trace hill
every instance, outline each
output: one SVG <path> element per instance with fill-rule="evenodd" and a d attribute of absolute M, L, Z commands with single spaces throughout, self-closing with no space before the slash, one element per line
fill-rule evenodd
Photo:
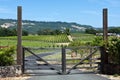
<path fill-rule="evenodd" d="M 41 29 L 41 30 L 45 29 L 49 29 L 53 30 L 58 29 L 62 31 L 66 29 L 67 28 L 69 28 L 71 32 L 84 32 L 86 29 L 91 28 L 93 27 L 89 25 L 83 25 L 72 22 L 71 23 L 65 22 L 56 21 L 58 22 L 52 22 L 38 21 L 24 20 L 22 22 L 23 30 L 24 30 L 28 31 L 30 34 L 34 34 L 38 32 L 37 31 Z M 0 27 L 11 28 L 9 29 L 13 28 L 12 29 L 17 27 L 17 20 L 13 19 L 0 19 Z"/>

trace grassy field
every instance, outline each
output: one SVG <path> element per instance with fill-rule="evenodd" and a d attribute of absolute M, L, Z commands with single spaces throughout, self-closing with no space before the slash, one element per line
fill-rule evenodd
<path fill-rule="evenodd" d="M 68 35 L 41 35 L 39 36 L 22 36 L 22 44 L 23 46 L 32 47 L 53 47 L 58 46 L 54 43 L 65 43 L 69 42 L 69 40 L 67 36 Z M 0 46 L 16 46 L 17 44 L 17 36 L 12 36 L 8 37 L 0 37 Z"/>
<path fill-rule="evenodd" d="M 95 36 L 96 35 L 90 34 L 78 33 L 75 33 L 71 34 L 71 35 L 74 41 L 77 40 L 81 41 L 82 42 L 89 42 L 93 40 Z"/>
<path fill-rule="evenodd" d="M 55 44 L 58 43 L 69 43 L 70 42 L 67 36 L 68 35 L 45 35 L 35 36 L 31 35 L 33 36 L 22 36 L 22 41 L 23 39 L 22 44 L 23 46 L 30 47 L 60 47 L 60 45 Z M 17 44 L 17 36 L 12 36 L 8 37 L 0 37 L 0 46 L 16 46 Z M 71 35 L 74 41 L 76 40 L 84 42 L 92 41 L 95 36 L 95 35 L 88 34 L 74 33 L 72 34 Z"/>

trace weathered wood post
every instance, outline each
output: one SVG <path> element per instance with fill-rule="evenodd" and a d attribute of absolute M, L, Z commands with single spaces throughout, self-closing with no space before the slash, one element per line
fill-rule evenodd
<path fill-rule="evenodd" d="M 64 47 L 62 47 L 62 74 L 65 75 L 66 73 L 66 51 Z"/>
<path fill-rule="evenodd" d="M 22 8 L 23 7 L 19 6 L 17 8 L 17 63 L 18 65 L 22 65 L 22 38 L 21 40 L 22 36 Z"/>
<path fill-rule="evenodd" d="M 107 12 L 107 8 L 104 8 L 103 11 L 103 40 L 105 44 L 106 45 L 100 48 L 101 54 L 101 69 L 100 69 L 102 73 L 105 73 L 105 64 L 109 63 L 108 62 L 108 52 L 107 54 L 106 49 L 108 42 L 108 29 L 107 31 L 108 27 L 108 25 L 107 14 L 108 16 Z"/>
<path fill-rule="evenodd" d="M 25 67 L 25 48 L 22 48 L 22 64 L 23 62 L 22 67 L 22 73 L 26 72 L 24 71 Z"/>
<path fill-rule="evenodd" d="M 92 54 L 89 58 L 90 69 L 91 68 L 92 70 L 92 63 L 93 65 L 92 60 Z M 90 47 L 90 55 L 92 52 L 92 47 Z"/>
<path fill-rule="evenodd" d="M 107 8 L 104 8 L 103 11 L 103 39 L 105 43 L 105 48 L 107 46 L 108 40 L 108 12 Z"/>

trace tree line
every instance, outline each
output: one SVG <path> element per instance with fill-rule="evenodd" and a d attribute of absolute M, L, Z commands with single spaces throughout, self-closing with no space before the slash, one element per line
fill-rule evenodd
<path fill-rule="evenodd" d="M 90 29 L 86 29 L 85 32 L 86 33 L 90 34 L 103 33 L 103 31 L 104 30 L 100 29 L 88 28 Z M 115 28 L 110 28 L 108 29 L 108 33 L 113 33 L 120 34 L 120 27 L 113 27 Z"/>
<path fill-rule="evenodd" d="M 64 31 L 62 31 L 58 29 L 53 30 L 51 29 L 40 29 L 37 31 L 37 35 L 56 35 L 65 34 L 70 35 L 70 31 L 67 27 Z M 15 29 L 4 28 L 0 27 L 0 35 L 1 37 L 8 36 L 17 36 L 17 30 Z M 22 36 L 28 36 L 29 34 L 27 31 L 23 30 L 22 31 Z"/>
<path fill-rule="evenodd" d="M 39 29 L 37 32 L 38 35 L 56 35 L 65 34 L 70 35 L 70 30 L 71 29 L 67 28 L 63 31 L 62 31 L 58 29 L 53 30 L 48 28 L 49 29 Z"/>
<path fill-rule="evenodd" d="M 1 37 L 10 36 L 17 36 L 17 30 L 15 29 L 2 28 L 0 26 L 0 35 Z M 27 36 L 28 34 L 28 32 L 24 30 L 23 29 L 22 34 L 23 36 Z"/>

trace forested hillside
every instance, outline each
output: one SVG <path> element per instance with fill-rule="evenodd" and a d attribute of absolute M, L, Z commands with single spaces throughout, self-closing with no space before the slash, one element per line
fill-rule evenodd
<path fill-rule="evenodd" d="M 88 25 L 83 25 L 72 22 L 71 23 L 65 22 L 59 22 L 61 21 L 55 22 L 50 22 L 40 21 L 36 21 L 24 20 L 22 21 L 23 29 L 24 30 L 31 34 L 35 34 L 39 31 L 42 31 L 46 29 L 49 30 L 58 30 L 63 31 L 68 28 L 70 29 L 70 32 L 83 32 L 87 29 L 92 28 L 92 26 Z M 17 20 L 11 19 L 0 19 L 0 27 L 2 27 L 12 29 L 16 29 L 17 25 Z"/>

